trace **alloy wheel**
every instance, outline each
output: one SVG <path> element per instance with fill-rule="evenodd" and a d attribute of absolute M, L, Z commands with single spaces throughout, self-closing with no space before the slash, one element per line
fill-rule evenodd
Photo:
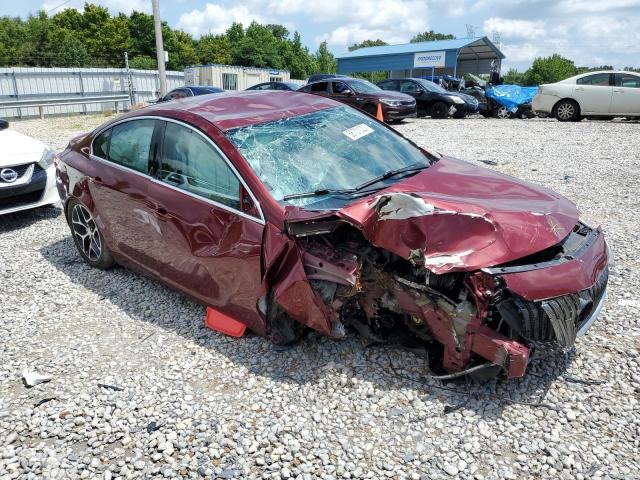
<path fill-rule="evenodd" d="M 557 107 L 557 114 L 558 118 L 564 120 L 568 120 L 574 117 L 575 112 L 575 108 L 573 104 L 569 103 L 563 103 Z"/>
<path fill-rule="evenodd" d="M 73 234 L 76 239 L 78 245 L 82 250 L 83 254 L 89 259 L 93 261 L 98 261 L 102 252 L 102 245 L 100 235 L 95 221 L 87 208 L 80 204 L 73 205 L 71 219 Z"/>
<path fill-rule="evenodd" d="M 506 119 L 510 117 L 510 113 L 508 109 L 506 107 L 502 106 L 497 110 L 497 117 L 501 119 Z"/>

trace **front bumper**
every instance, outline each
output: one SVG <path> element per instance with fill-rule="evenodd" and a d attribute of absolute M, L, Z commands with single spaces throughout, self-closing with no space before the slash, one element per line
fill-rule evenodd
<path fill-rule="evenodd" d="M 0 183 L 0 215 L 34 208 L 59 202 L 59 198 L 56 185 L 55 170 L 55 166 L 51 165 L 48 169 L 44 170 L 36 164 L 32 164 L 26 170 L 24 176 L 21 176 L 15 183 Z"/>
<path fill-rule="evenodd" d="M 415 104 L 412 106 L 387 106 L 383 104 L 383 116 L 386 121 L 394 121 L 401 120 L 407 118 L 415 118 L 417 115 Z"/>

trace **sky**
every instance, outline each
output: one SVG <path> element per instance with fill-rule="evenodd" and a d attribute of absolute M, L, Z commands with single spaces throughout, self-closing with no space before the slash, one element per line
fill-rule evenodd
<path fill-rule="evenodd" d="M 364 0 L 333 2 L 306 0 L 160 0 L 162 18 L 172 26 L 197 36 L 208 33 L 222 33 L 234 20 L 247 25 L 253 20 L 263 23 L 281 23 L 291 31 L 299 31 L 305 44 L 313 51 L 325 39 L 334 55 L 346 52 L 349 45 L 367 39 L 381 39 L 389 43 L 407 43 L 415 33 L 427 30 L 453 34 L 457 37 L 467 37 L 467 25 L 472 25 L 476 36 L 486 35 L 491 39 L 498 33 L 504 55 L 503 70 L 513 67 L 522 71 L 529 67 L 535 57 L 558 53 L 575 61 L 578 66 L 612 65 L 617 68 L 628 66 L 640 67 L 640 0 Z M 49 11 L 59 6 L 65 0 L 1 0 L 0 14 L 24 17 L 41 9 Z M 91 0 L 108 8 L 112 13 L 138 11 L 151 12 L 151 0 Z M 53 12 L 65 8 L 82 8 L 85 0 L 71 0 Z"/>

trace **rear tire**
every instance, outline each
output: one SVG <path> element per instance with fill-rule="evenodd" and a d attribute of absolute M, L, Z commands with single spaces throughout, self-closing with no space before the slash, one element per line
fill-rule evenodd
<path fill-rule="evenodd" d="M 568 99 L 559 101 L 554 108 L 554 116 L 558 121 L 563 122 L 574 122 L 580 120 L 580 110 L 578 105 L 575 101 Z"/>
<path fill-rule="evenodd" d="M 436 102 L 431 106 L 430 114 L 431 118 L 438 119 L 445 119 L 449 117 L 448 113 L 449 109 L 446 103 L 442 102 Z"/>
<path fill-rule="evenodd" d="M 77 200 L 72 199 L 67 206 L 67 219 L 75 245 L 84 261 L 92 267 L 104 270 L 114 266 L 115 262 L 93 217 L 89 209 Z"/>

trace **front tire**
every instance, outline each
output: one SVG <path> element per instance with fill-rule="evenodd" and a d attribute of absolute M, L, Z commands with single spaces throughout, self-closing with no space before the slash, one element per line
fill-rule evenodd
<path fill-rule="evenodd" d="M 578 105 L 575 101 L 568 99 L 559 101 L 554 108 L 554 116 L 558 121 L 563 122 L 574 122 L 580 120 L 580 110 Z"/>
<path fill-rule="evenodd" d="M 449 109 L 446 103 L 442 102 L 435 102 L 432 106 L 430 112 L 430 116 L 435 119 L 446 119 L 448 116 L 448 111 Z"/>
<path fill-rule="evenodd" d="M 77 200 L 71 199 L 67 208 L 67 220 L 70 227 L 73 239 L 78 251 L 85 262 L 92 267 L 104 270 L 113 266 L 115 262 L 93 217 L 89 209 Z"/>

